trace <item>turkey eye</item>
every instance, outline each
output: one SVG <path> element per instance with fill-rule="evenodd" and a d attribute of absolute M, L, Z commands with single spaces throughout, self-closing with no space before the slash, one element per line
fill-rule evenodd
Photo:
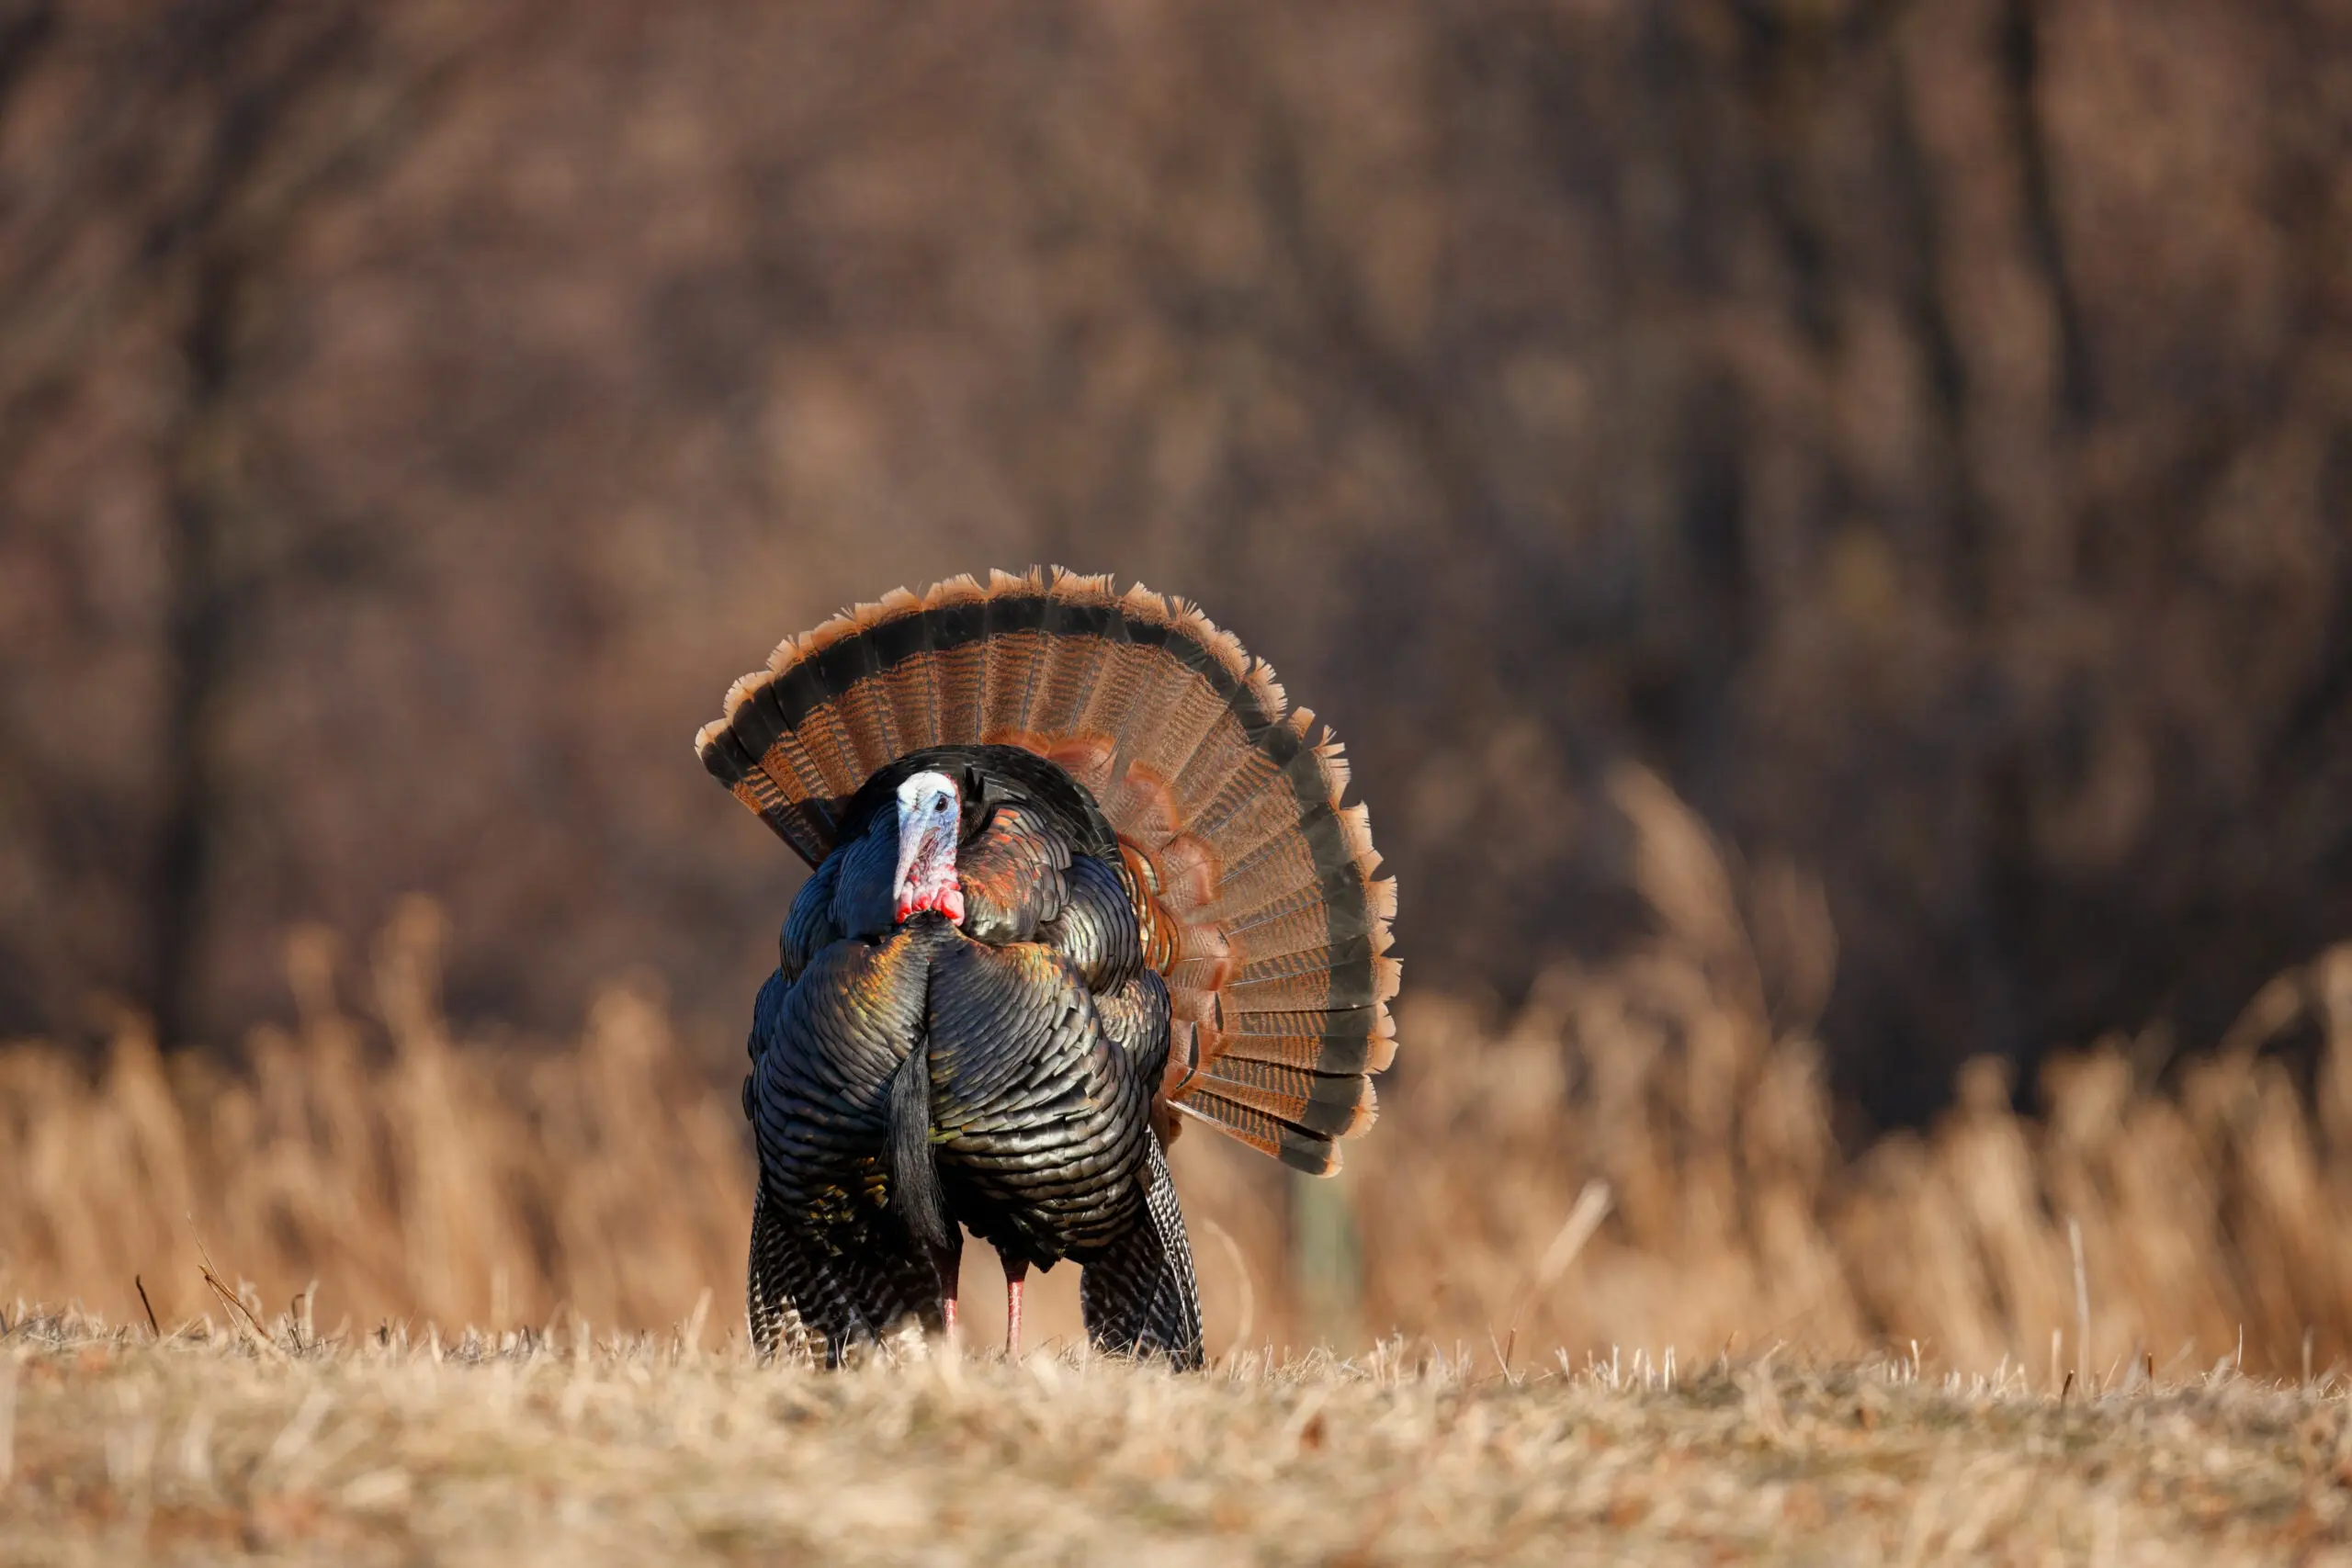
<path fill-rule="evenodd" d="M 943 794 L 934 796 L 933 803 L 933 809 L 936 811 L 944 811 L 948 804 L 947 797 Z"/>

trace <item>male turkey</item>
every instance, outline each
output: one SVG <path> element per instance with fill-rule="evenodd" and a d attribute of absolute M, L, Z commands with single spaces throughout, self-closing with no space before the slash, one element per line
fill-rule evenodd
<path fill-rule="evenodd" d="M 747 1294 L 752 1332 L 763 1353 L 819 1335 L 829 1359 L 911 1317 L 930 1328 L 953 1326 L 961 1228 L 989 1241 L 1006 1265 L 1010 1351 L 1017 1353 L 1025 1269 L 1076 1260 L 1089 1337 L 1100 1348 L 1199 1364 L 1202 1337 L 1189 1246 L 1163 1152 L 1182 1113 L 1317 1175 L 1339 1168 L 1337 1139 L 1362 1132 L 1374 1117 L 1372 1075 L 1394 1056 L 1393 880 L 1378 880 L 1364 807 L 1340 804 L 1349 775 L 1339 743 L 1287 702 L 1272 671 L 1187 603 L 1054 569 L 897 592 L 780 645 L 766 669 L 741 679 L 695 744 L 705 765 L 815 869 L 783 924 L 779 963 L 756 1002 L 743 1100 L 760 1153 Z"/>

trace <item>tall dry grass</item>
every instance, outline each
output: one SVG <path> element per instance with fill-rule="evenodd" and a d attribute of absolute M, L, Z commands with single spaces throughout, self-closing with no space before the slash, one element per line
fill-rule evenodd
<path fill-rule="evenodd" d="M 1679 1348 L 1685 1356 L 1788 1341 L 1834 1350 L 1913 1341 L 1951 1365 L 2100 1382 L 2130 1368 L 2209 1366 L 2218 1358 L 2284 1373 L 2352 1354 L 2352 944 L 2276 978 L 2250 1005 L 2217 1055 L 2188 1065 L 2162 1089 L 2137 1065 L 2156 1055 L 2120 1035 L 2051 1061 L 2038 1085 L 2039 1117 L 2015 1113 L 2005 1067 L 1982 1060 L 1962 1070 L 1953 1107 L 1926 1135 L 1896 1132 L 1848 1156 L 1834 1135 L 1819 1048 L 1806 1032 L 1834 973 L 1835 943 L 1816 893 L 1786 868 L 1741 877 L 1699 821 L 1655 778 L 1629 772 L 1614 786 L 1639 835 L 1635 876 L 1657 919 L 1650 947 L 1608 968 L 1558 971 L 1506 1030 L 1482 1032 L 1460 1008 L 1425 999 L 1408 1018 L 1403 1077 L 1351 1192 L 1366 1237 L 1368 1321 L 1441 1337 L 1517 1333 L 1521 1344 Z M 1539 1265 L 1581 1183 L 1609 1182 L 1614 1211 L 1560 1280 L 1544 1281 Z M 2263 1047 L 2292 1032 L 2318 1037 L 2314 1093 L 2300 1093 L 2289 1062 Z"/>
<path fill-rule="evenodd" d="M 1630 771 L 1614 786 L 1639 835 L 1634 874 L 1657 927 L 1648 947 L 1600 968 L 1561 968 L 1500 1028 L 1443 998 L 1408 998 L 1399 1069 L 1384 1085 L 1384 1121 L 1335 1184 L 1294 1182 L 1268 1162 L 1198 1131 L 1177 1146 L 1215 1347 L 1406 1335 L 1512 1360 L 1550 1351 L 1702 1358 L 1787 1341 L 1833 1353 L 1890 1343 L 1954 1367 L 2100 1382 L 2231 1358 L 2253 1372 L 2352 1357 L 2352 945 L 2332 951 L 2265 988 L 2220 1053 L 2153 1087 L 2120 1039 L 2052 1062 L 2039 1087 L 2042 1116 L 2018 1116 L 1996 1065 L 1973 1064 L 1939 1125 L 1841 1151 L 1811 1026 L 1835 977 L 1835 940 L 1815 888 L 1790 867 L 1738 868 L 1662 784 Z M 100 1067 L 38 1043 L 0 1049 L 0 1298 L 80 1302 L 117 1318 L 234 1313 L 204 1281 L 205 1266 L 264 1317 L 315 1282 L 317 1320 L 667 1326 L 710 1291 L 717 1322 L 736 1315 L 752 1172 L 731 1083 L 714 1083 L 645 996 L 616 989 L 595 1002 L 582 1039 L 562 1051 L 454 1040 L 437 1000 L 439 921 L 424 903 L 404 908 L 375 945 L 365 1018 L 337 995 L 333 943 L 315 932 L 290 944 L 296 1027 L 256 1033 L 240 1065 L 172 1055 L 127 1026 Z M 1047 1334 L 1075 1332 L 1074 1281 L 1065 1269 L 1044 1283 L 1038 1320 Z M 2320 1042 L 2310 1093 L 2267 1043 L 2294 1030 Z M 981 1258 L 967 1265 L 976 1335 L 986 1336 L 992 1283 Z"/>
<path fill-rule="evenodd" d="M 202 1280 L 208 1258 L 223 1281 L 254 1280 L 267 1315 L 317 1281 L 320 1314 L 411 1315 L 450 1323 L 540 1323 L 558 1314 L 611 1325 L 668 1324 L 686 1315 L 703 1288 L 738 1269 L 752 1187 L 733 1108 L 686 1061 L 656 1007 L 626 989 L 598 998 L 578 1044 L 560 1054 L 498 1050 L 453 1041 L 437 1001 L 439 917 L 421 900 L 401 909 L 378 942 L 372 969 L 376 1020 L 363 1024 L 334 996 L 332 941 L 310 932 L 292 942 L 288 966 L 300 1024 L 257 1032 L 235 1070 L 194 1054 L 163 1057 L 138 1026 L 123 1031 L 94 1080 L 72 1055 L 32 1044 L 0 1051 L 0 1292 L 57 1301 L 74 1296 L 119 1319 L 153 1309 L 165 1321 L 208 1310 L 234 1313 Z"/>

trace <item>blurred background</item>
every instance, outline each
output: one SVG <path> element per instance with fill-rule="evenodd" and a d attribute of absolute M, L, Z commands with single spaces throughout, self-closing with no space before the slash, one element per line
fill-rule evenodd
<path fill-rule="evenodd" d="M 129 1035 L 249 1072 L 256 1027 L 326 1029 L 347 990 L 381 1056 L 405 1026 L 366 999 L 374 932 L 433 929 L 432 1026 L 498 1049 L 582 1038 L 599 996 L 634 996 L 722 1100 L 798 866 L 695 764 L 688 738 L 780 637 L 898 584 L 1049 560 L 1195 597 L 1344 735 L 1401 895 L 1408 1051 L 1390 1103 L 1487 1070 L 1423 1040 L 1543 1041 L 1573 1095 L 1598 974 L 1634 986 L 1666 933 L 1705 960 L 1756 1047 L 1802 1041 L 1810 1176 L 1943 1114 L 2058 1116 L 2049 1063 L 2106 1036 L 2119 1096 L 2170 1095 L 2221 1045 L 2273 1064 L 2315 1128 L 2335 1035 L 2304 963 L 2352 932 L 2352 16 L 2336 0 L 2003 0 L 866 6 L 0 1 L 0 1029 L 87 1071 Z M 1663 843 L 1713 869 L 1673 892 Z"/>

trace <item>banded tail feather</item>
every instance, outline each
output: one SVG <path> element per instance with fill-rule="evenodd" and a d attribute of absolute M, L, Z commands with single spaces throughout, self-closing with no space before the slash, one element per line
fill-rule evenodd
<path fill-rule="evenodd" d="M 812 867 L 903 777 L 973 748 L 1029 753 L 1056 764 L 1084 789 L 1069 808 L 1081 841 L 1108 827 L 1112 857 L 1125 865 L 1150 961 L 1168 982 L 1173 1018 L 1166 1073 L 1155 1100 L 1302 1169 L 1325 1175 L 1339 1168 L 1337 1140 L 1363 1132 L 1377 1112 L 1371 1077 L 1394 1058 L 1398 962 L 1389 954 L 1395 883 L 1380 876 L 1364 807 L 1342 803 L 1350 777 L 1341 745 L 1304 708 L 1292 708 L 1272 670 L 1189 602 L 1057 569 L 962 577 L 855 607 L 779 646 L 765 670 L 742 677 L 695 743 L 704 765 Z"/>

